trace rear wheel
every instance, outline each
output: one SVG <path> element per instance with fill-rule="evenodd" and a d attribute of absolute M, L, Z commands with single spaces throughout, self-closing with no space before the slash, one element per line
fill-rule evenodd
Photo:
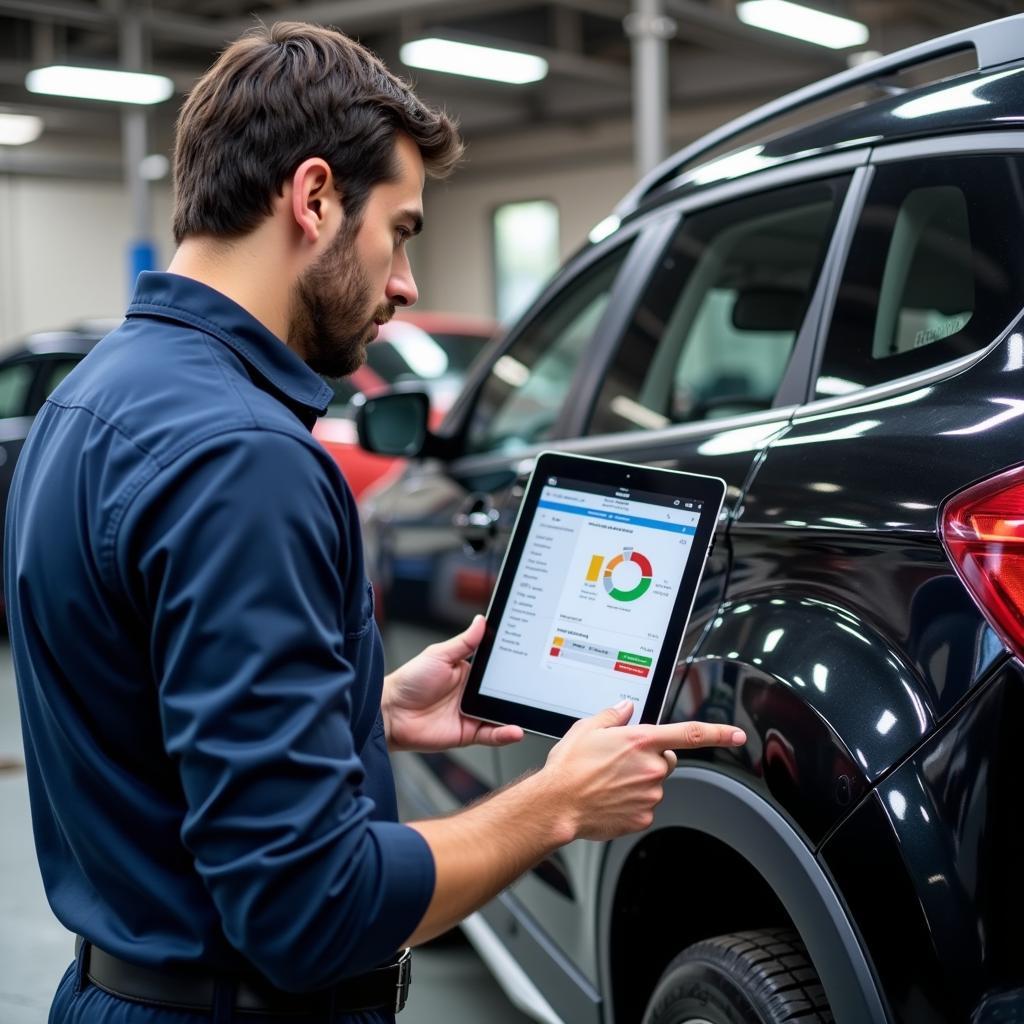
<path fill-rule="evenodd" d="M 771 929 L 730 934 L 705 940 L 688 947 L 667 966 L 650 1000 L 642 1024 L 828 1024 L 834 1020 L 817 974 L 798 935 L 790 929 Z"/>

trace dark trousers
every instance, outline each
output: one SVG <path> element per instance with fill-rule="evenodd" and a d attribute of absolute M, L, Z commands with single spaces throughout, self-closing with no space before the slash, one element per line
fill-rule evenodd
<path fill-rule="evenodd" d="M 374 1012 L 335 1015 L 332 1020 L 308 1015 L 291 1017 L 265 1014 L 233 1013 L 231 1005 L 220 1007 L 215 1011 L 207 1013 L 180 1010 L 138 1003 L 118 998 L 98 988 L 83 976 L 80 956 L 69 966 L 58 987 L 50 1010 L 49 1024 L 395 1024 L 395 1015 L 388 1013 Z"/>

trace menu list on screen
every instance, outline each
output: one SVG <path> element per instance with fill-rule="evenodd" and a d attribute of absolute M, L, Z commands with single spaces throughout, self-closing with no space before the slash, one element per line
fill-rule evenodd
<path fill-rule="evenodd" d="M 700 502 L 551 477 L 542 490 L 480 689 L 481 694 L 575 717 L 589 716 L 626 697 L 635 703 L 633 722 L 641 715 L 691 549 L 700 513 Z"/>

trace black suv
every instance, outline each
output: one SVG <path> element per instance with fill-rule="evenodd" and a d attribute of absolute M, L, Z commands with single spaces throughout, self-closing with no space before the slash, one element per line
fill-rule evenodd
<path fill-rule="evenodd" d="M 400 658 L 461 627 L 486 604 L 534 455 L 552 448 L 715 475 L 727 480 L 728 495 L 667 706 L 671 718 L 735 722 L 749 733 L 746 748 L 683 755 L 650 831 L 607 844 L 577 842 L 543 863 L 467 922 L 466 931 L 515 1001 L 539 1019 L 583 1022 L 1024 1022 L 1024 799 L 1017 787 L 1024 736 L 1024 328 L 1017 322 L 1024 304 L 1024 16 L 1016 16 L 889 56 L 769 104 L 681 152 L 636 187 L 596 239 L 571 259 L 520 323 L 486 353 L 439 432 L 426 433 L 422 399 L 395 393 L 363 407 L 364 443 L 421 455 L 400 480 L 365 506 L 366 540 L 390 657 Z M 449 811 L 543 763 L 552 741 L 531 736 L 518 746 L 399 758 L 399 786 L 409 814 Z M 869 100 L 782 133 L 776 121 L 853 88 L 874 89 Z M 897 77 L 964 50 L 977 56 L 971 71 L 905 88 Z"/>

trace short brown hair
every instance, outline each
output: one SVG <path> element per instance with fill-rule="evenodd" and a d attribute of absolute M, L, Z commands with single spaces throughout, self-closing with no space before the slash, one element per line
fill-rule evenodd
<path fill-rule="evenodd" d="M 336 30 L 299 22 L 279 22 L 269 27 L 260 25 L 229 45 L 194 87 L 180 111 L 176 127 L 173 230 L 177 242 L 199 233 L 233 238 L 250 232 L 271 212 L 273 200 L 298 165 L 307 158 L 321 156 L 332 169 L 346 215 L 358 220 L 372 187 L 396 177 L 395 135 L 407 133 L 420 149 L 428 175 L 443 178 L 459 160 L 464 149 L 455 124 L 442 112 L 428 107 L 369 50 Z"/>

